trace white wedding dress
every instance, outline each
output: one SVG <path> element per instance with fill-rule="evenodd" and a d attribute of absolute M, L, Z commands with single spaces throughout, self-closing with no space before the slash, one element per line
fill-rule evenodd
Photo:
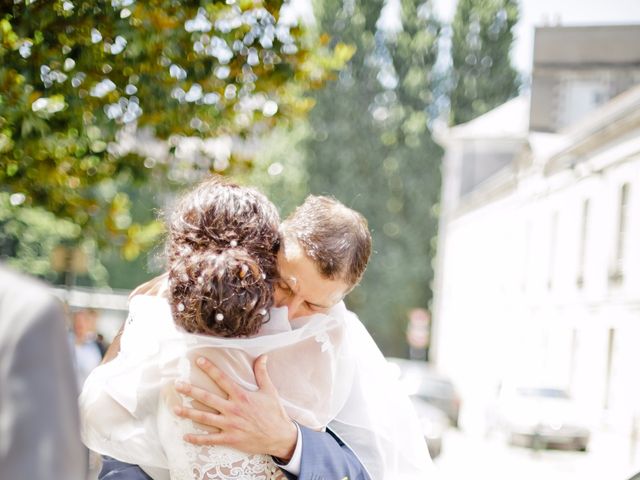
<path fill-rule="evenodd" d="M 160 297 L 139 295 L 131 300 L 129 316 L 122 335 L 119 354 L 115 359 L 95 369 L 85 384 L 80 399 L 83 422 L 83 439 L 88 447 L 97 452 L 131 463 L 138 464 L 154 479 L 189 480 L 264 480 L 285 478 L 269 456 L 248 454 L 231 448 L 197 446 L 183 441 L 184 433 L 205 432 L 189 421 L 173 414 L 174 404 L 190 405 L 190 399 L 178 394 L 173 387 L 175 380 L 187 381 L 212 391 L 218 388 L 201 372 L 192 366 L 196 356 L 206 356 L 245 388 L 254 389 L 253 361 L 261 354 L 269 353 L 269 374 L 278 388 L 285 407 L 292 418 L 308 427 L 320 430 L 335 416 L 345 402 L 351 381 L 348 372 L 337 373 L 338 354 L 344 335 L 344 322 L 320 314 L 293 331 L 284 309 L 272 309 L 270 320 L 256 337 L 240 339 L 220 338 L 183 332 L 173 321 L 167 301 Z"/>
<path fill-rule="evenodd" d="M 140 295 L 133 298 L 130 304 L 130 313 L 121 338 L 120 352 L 116 358 L 94 370 L 87 380 L 80 397 L 83 440 L 90 449 L 128 463 L 139 465 L 155 480 L 260 480 L 285 478 L 269 456 L 248 454 L 231 448 L 195 446 L 182 440 L 184 433 L 196 433 L 204 427 L 175 416 L 172 409 L 175 404 L 189 405 L 187 398 L 177 394 L 173 386 L 176 380 L 184 380 L 211 391 L 217 387 L 193 363 L 198 356 L 206 356 L 242 387 L 256 390 L 252 363 L 260 354 L 269 354 L 268 372 L 280 395 L 284 407 L 292 419 L 312 429 L 322 430 L 329 426 L 354 452 L 373 480 L 422 480 L 434 478 L 432 465 L 416 414 L 382 355 L 362 324 L 341 302 L 324 315 L 316 315 L 288 322 L 286 308 L 270 310 L 270 319 L 257 336 L 250 338 L 223 338 L 185 333 L 174 324 L 167 301 L 160 297 Z"/>

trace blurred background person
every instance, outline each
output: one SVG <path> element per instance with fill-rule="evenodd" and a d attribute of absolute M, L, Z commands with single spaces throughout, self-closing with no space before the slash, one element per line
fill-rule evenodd
<path fill-rule="evenodd" d="M 97 313 L 91 309 L 83 309 L 74 312 L 72 324 L 73 330 L 71 337 L 74 354 L 74 363 L 78 387 L 81 388 L 84 382 L 92 370 L 99 365 L 105 352 L 104 343 L 98 339 L 96 328 Z"/>
<path fill-rule="evenodd" d="M 85 478 L 85 464 L 83 450 L 80 440 L 77 404 L 77 389 L 74 379 L 71 357 L 65 337 L 64 319 L 61 307 L 43 285 L 0 266 L 0 479 L 31 479 L 48 478 L 76 480 Z"/>
<path fill-rule="evenodd" d="M 102 333 L 97 332 L 96 335 L 96 343 L 101 353 L 103 359 L 109 346 L 109 344 Z"/>

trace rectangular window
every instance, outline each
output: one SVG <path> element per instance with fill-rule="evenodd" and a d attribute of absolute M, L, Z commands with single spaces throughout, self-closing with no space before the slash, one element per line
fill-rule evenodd
<path fill-rule="evenodd" d="M 569 383 L 570 392 L 574 394 L 573 390 L 575 386 L 576 380 L 577 361 L 578 349 L 578 331 L 574 328 L 572 331 L 571 339 L 570 352 L 569 380 L 568 385 Z"/>
<path fill-rule="evenodd" d="M 618 227 L 616 240 L 614 257 L 610 279 L 613 281 L 618 282 L 623 280 L 626 241 L 628 230 L 628 215 L 629 193 L 630 188 L 628 183 L 624 183 L 621 188 L 620 191 L 618 211 Z"/>
<path fill-rule="evenodd" d="M 523 264 L 522 268 L 522 272 L 521 285 L 523 291 L 527 290 L 527 283 L 528 275 L 530 270 L 531 244 L 532 244 L 531 239 L 532 232 L 531 226 L 531 222 L 530 220 L 526 222 L 525 231 Z"/>
<path fill-rule="evenodd" d="M 590 205 L 589 199 L 585 199 L 583 203 L 580 233 L 579 255 L 578 260 L 578 269 L 576 281 L 578 287 L 581 288 L 584 284 L 584 269 L 586 256 L 587 234 L 589 221 Z"/>
<path fill-rule="evenodd" d="M 608 409 L 610 405 L 611 401 L 611 385 L 613 373 L 614 363 L 615 334 L 614 328 L 610 328 L 608 333 L 607 352 L 606 362 L 605 377 L 604 406 L 603 404 L 604 409 Z"/>
<path fill-rule="evenodd" d="M 549 289 L 553 289 L 553 282 L 555 270 L 555 264 L 557 251 L 558 221 L 558 212 L 554 212 L 551 222 L 551 224 L 549 254 L 548 277 L 547 283 Z"/>

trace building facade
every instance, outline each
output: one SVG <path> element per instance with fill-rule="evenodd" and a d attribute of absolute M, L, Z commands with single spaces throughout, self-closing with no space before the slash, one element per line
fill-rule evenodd
<path fill-rule="evenodd" d="M 435 290 L 432 359 L 457 382 L 470 410 L 480 411 L 501 383 L 542 384 L 565 387 L 596 423 L 629 432 L 640 424 L 640 385 L 636 371 L 640 361 L 640 170 L 640 86 L 633 86 L 621 94 L 596 103 L 568 124 L 534 131 L 535 110 L 545 110 L 539 101 L 552 102 L 559 118 L 571 117 L 553 97 L 536 96 L 536 65 L 531 96 L 519 97 L 470 122 L 439 133 L 439 141 L 446 148 Z M 640 43 L 640 27 L 632 29 Z M 580 27 L 569 38 L 579 39 Z M 611 79 L 620 69 L 612 67 Z"/>

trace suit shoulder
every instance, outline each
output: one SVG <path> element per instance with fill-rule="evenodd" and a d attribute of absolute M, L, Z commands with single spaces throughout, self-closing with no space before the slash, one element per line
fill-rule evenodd
<path fill-rule="evenodd" d="M 61 308 L 60 303 L 47 285 L 40 281 L 0 265 L 0 311 L 2 311 L 2 317 L 8 321 L 20 321 L 21 323 L 37 321 L 43 313 L 56 312 Z"/>

